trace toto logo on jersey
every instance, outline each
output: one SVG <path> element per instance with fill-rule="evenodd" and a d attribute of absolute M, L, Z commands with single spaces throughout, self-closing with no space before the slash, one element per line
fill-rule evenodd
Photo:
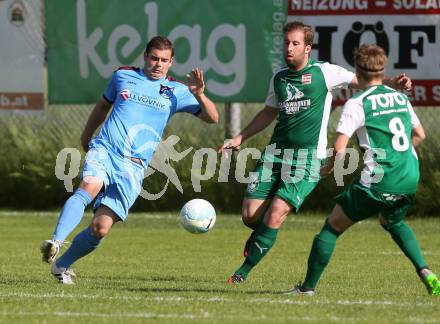
<path fill-rule="evenodd" d="M 120 93 L 120 95 L 123 100 L 127 100 L 129 97 L 129 93 L 131 92 L 127 89 L 123 89 Z"/>

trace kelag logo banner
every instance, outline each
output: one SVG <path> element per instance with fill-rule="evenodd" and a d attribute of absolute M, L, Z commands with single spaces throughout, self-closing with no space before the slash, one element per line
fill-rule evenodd
<path fill-rule="evenodd" d="M 120 66 L 125 65 L 143 66 L 143 54 L 146 44 L 151 37 L 159 34 L 169 37 L 175 44 L 175 59 L 171 72 L 176 78 L 184 80 L 186 74 L 194 67 L 201 67 L 205 72 L 205 79 L 209 96 L 215 101 L 259 102 L 264 101 L 272 72 L 283 65 L 282 51 L 283 45 L 282 28 L 286 19 L 287 2 L 283 0 L 244 0 L 240 1 L 228 0 L 217 1 L 191 0 L 170 1 L 166 0 L 133 0 L 129 1 L 107 0 L 66 0 L 60 1 L 46 0 L 46 31 L 48 48 L 49 100 L 52 104 L 94 103 L 101 95 L 112 72 Z"/>

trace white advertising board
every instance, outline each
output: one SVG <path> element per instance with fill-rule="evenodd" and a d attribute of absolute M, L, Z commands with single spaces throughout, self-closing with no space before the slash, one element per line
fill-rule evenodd
<path fill-rule="evenodd" d="M 40 0 L 0 0 L 0 110 L 16 110 L 20 111 L 35 110 L 42 110 L 44 107 L 44 89 L 43 85 L 44 59 L 44 45 L 41 27 L 41 7 Z"/>

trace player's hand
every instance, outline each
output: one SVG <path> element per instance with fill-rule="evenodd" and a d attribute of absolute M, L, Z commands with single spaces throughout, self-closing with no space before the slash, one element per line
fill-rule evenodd
<path fill-rule="evenodd" d="M 227 158 L 228 156 L 228 151 L 232 150 L 235 151 L 239 150 L 242 142 L 242 137 L 243 136 L 239 135 L 235 137 L 234 138 L 225 140 L 223 144 L 223 145 L 218 148 L 218 153 L 225 154 Z"/>
<path fill-rule="evenodd" d="M 323 177 L 329 176 L 333 171 L 334 170 L 333 166 L 331 166 L 327 164 L 327 165 L 322 166 L 320 169 L 320 176 Z"/>
<path fill-rule="evenodd" d="M 405 73 L 401 73 L 395 80 L 396 88 L 406 91 L 410 91 L 412 88 L 412 81 L 410 77 L 408 77 Z"/>
<path fill-rule="evenodd" d="M 198 68 L 196 68 L 191 71 L 191 73 L 186 75 L 187 79 L 187 84 L 190 91 L 195 95 L 202 95 L 204 92 L 205 88 L 205 84 L 203 76 L 203 71 Z"/>

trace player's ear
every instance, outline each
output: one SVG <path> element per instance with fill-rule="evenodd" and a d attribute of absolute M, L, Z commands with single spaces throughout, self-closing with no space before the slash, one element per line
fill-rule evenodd
<path fill-rule="evenodd" d="M 311 45 L 306 45 L 305 50 L 306 54 L 310 54 L 312 47 Z"/>

